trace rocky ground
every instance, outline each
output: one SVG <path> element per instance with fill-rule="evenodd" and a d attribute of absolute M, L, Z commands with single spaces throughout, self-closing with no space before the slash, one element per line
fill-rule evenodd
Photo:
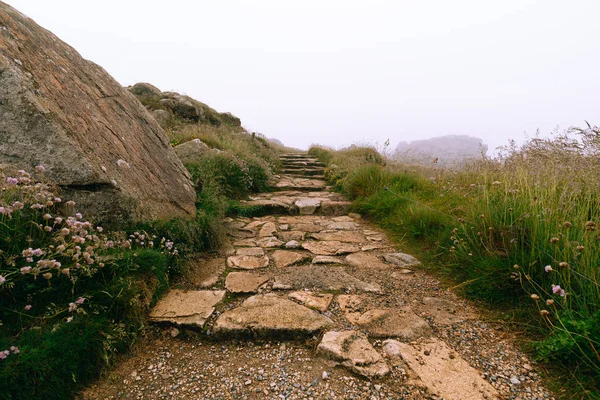
<path fill-rule="evenodd" d="M 82 393 L 81 399 L 515 399 L 553 399 L 553 395 L 541 384 L 538 366 L 513 346 L 513 336 L 500 324 L 484 322 L 479 312 L 419 269 L 419 261 L 395 248 L 381 232 L 354 214 L 348 214 L 348 202 L 328 189 L 320 176 L 324 168 L 316 161 L 299 154 L 283 155 L 285 169 L 276 192 L 258 195 L 248 203 L 262 206 L 269 214 L 262 217 L 226 220 L 232 243 L 222 258 L 198 259 L 190 264 L 189 278 L 175 283 L 175 288 L 160 301 L 149 316 L 156 326 L 114 370 Z"/>

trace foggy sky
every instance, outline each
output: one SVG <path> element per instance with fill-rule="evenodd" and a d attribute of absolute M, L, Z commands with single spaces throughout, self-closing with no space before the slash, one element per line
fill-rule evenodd
<path fill-rule="evenodd" d="M 429 138 L 446 134 L 466 134 L 482 138 L 491 148 L 505 144 L 510 137 L 521 141 L 525 131 L 532 136 L 538 128 L 545 134 L 557 127 L 582 126 L 585 120 L 600 125 L 599 93 L 600 85 L 600 4 L 597 0 L 405 1 L 304 0 L 295 2 L 278 0 L 145 1 L 9 0 L 7 2 L 77 49 L 84 57 L 101 65 L 124 86 L 145 80 L 165 90 L 187 94 L 221 111 L 230 111 L 242 119 L 244 127 L 278 139 L 290 146 L 305 148 L 314 143 L 338 146 L 354 143 L 382 143 L 389 139 L 394 148 L 398 141 Z"/>

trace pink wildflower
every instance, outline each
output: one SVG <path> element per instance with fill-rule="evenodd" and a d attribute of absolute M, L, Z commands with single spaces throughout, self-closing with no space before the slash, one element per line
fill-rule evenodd
<path fill-rule="evenodd" d="M 26 305 L 25 307 L 24 305 L 24 310 L 28 311 L 31 310 L 32 306 L 33 305 Z"/>
<path fill-rule="evenodd" d="M 0 275 L 0 285 L 6 282 L 6 278 L 4 276 Z"/>
<path fill-rule="evenodd" d="M 18 347 L 12 346 L 11 345 L 10 350 L 13 354 L 17 354 L 21 352 L 20 351 Z"/>
<path fill-rule="evenodd" d="M 0 359 L 6 359 L 9 354 L 10 354 L 9 350 L 3 350 L 5 351 L 0 351 Z"/>
<path fill-rule="evenodd" d="M 86 299 L 82 297 L 81 297 L 77 299 L 75 303 L 80 305 L 84 303 Z"/>
<path fill-rule="evenodd" d="M 554 294 L 558 294 L 563 297 L 565 296 L 565 292 L 564 289 L 561 288 L 560 285 L 552 285 L 552 291 Z"/>
<path fill-rule="evenodd" d="M 17 178 L 9 177 L 6 180 L 8 185 L 15 185 L 20 181 Z"/>
<path fill-rule="evenodd" d="M 25 266 L 27 267 L 22 267 L 20 270 L 21 274 L 26 274 L 30 272 L 32 268 L 31 266 Z"/>
<path fill-rule="evenodd" d="M 35 168 L 36 171 L 42 173 L 45 171 L 45 167 L 44 166 L 40 164 L 41 165 L 37 165 Z"/>
<path fill-rule="evenodd" d="M 553 270 L 554 269 L 550 266 L 552 265 L 548 265 L 544 267 L 545 271 L 545 272 L 549 272 Z"/>
<path fill-rule="evenodd" d="M 73 302 L 69 303 L 69 312 L 72 312 L 76 310 L 77 308 L 77 304 Z"/>

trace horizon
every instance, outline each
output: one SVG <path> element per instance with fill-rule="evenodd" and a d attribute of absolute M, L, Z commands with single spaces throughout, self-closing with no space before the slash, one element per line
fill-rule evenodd
<path fill-rule="evenodd" d="M 426 139 L 448 135 L 465 135 L 481 138 L 491 151 L 513 139 L 520 143 L 539 132 L 545 137 L 555 130 L 584 125 L 586 120 L 598 125 L 598 109 L 595 97 L 600 85 L 596 72 L 600 67 L 600 60 L 593 52 L 600 29 L 592 18 L 600 12 L 600 3 L 579 0 L 567 6 L 557 1 L 510 1 L 492 5 L 471 1 L 449 4 L 439 1 L 433 6 L 407 2 L 390 4 L 380 0 L 372 3 L 330 1 L 326 5 L 312 0 L 301 4 L 282 4 L 271 0 L 248 3 L 230 0 L 212 4 L 188 4 L 178 0 L 165 7 L 157 2 L 118 2 L 110 0 L 98 5 L 76 3 L 72 1 L 11 0 L 7 2 L 75 48 L 82 56 L 102 66 L 123 86 L 146 81 L 165 91 L 170 90 L 186 94 L 222 112 L 229 111 L 239 117 L 246 128 L 282 141 L 286 146 L 305 149 L 313 143 L 337 148 L 361 142 L 379 146 L 389 139 L 394 150 L 399 142 Z"/>

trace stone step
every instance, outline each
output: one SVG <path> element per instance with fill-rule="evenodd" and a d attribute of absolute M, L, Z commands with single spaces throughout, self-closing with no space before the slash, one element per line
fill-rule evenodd
<path fill-rule="evenodd" d="M 258 200 L 242 201 L 239 203 L 245 207 L 251 207 L 256 209 L 248 213 L 252 216 L 279 215 L 300 215 L 338 216 L 347 215 L 352 202 L 344 201 L 320 201 L 311 212 L 312 205 L 300 203 L 287 204 L 277 200 L 263 199 Z"/>
<path fill-rule="evenodd" d="M 304 161 L 297 161 L 285 160 L 281 160 L 282 165 L 297 166 L 312 166 L 323 167 L 326 165 L 325 164 L 317 160 L 308 160 Z"/>
<path fill-rule="evenodd" d="M 304 169 L 300 168 L 296 169 L 290 169 L 286 168 L 281 171 L 283 174 L 297 176 L 313 176 L 318 175 L 323 176 L 325 171 L 321 168 L 322 169 Z"/>

